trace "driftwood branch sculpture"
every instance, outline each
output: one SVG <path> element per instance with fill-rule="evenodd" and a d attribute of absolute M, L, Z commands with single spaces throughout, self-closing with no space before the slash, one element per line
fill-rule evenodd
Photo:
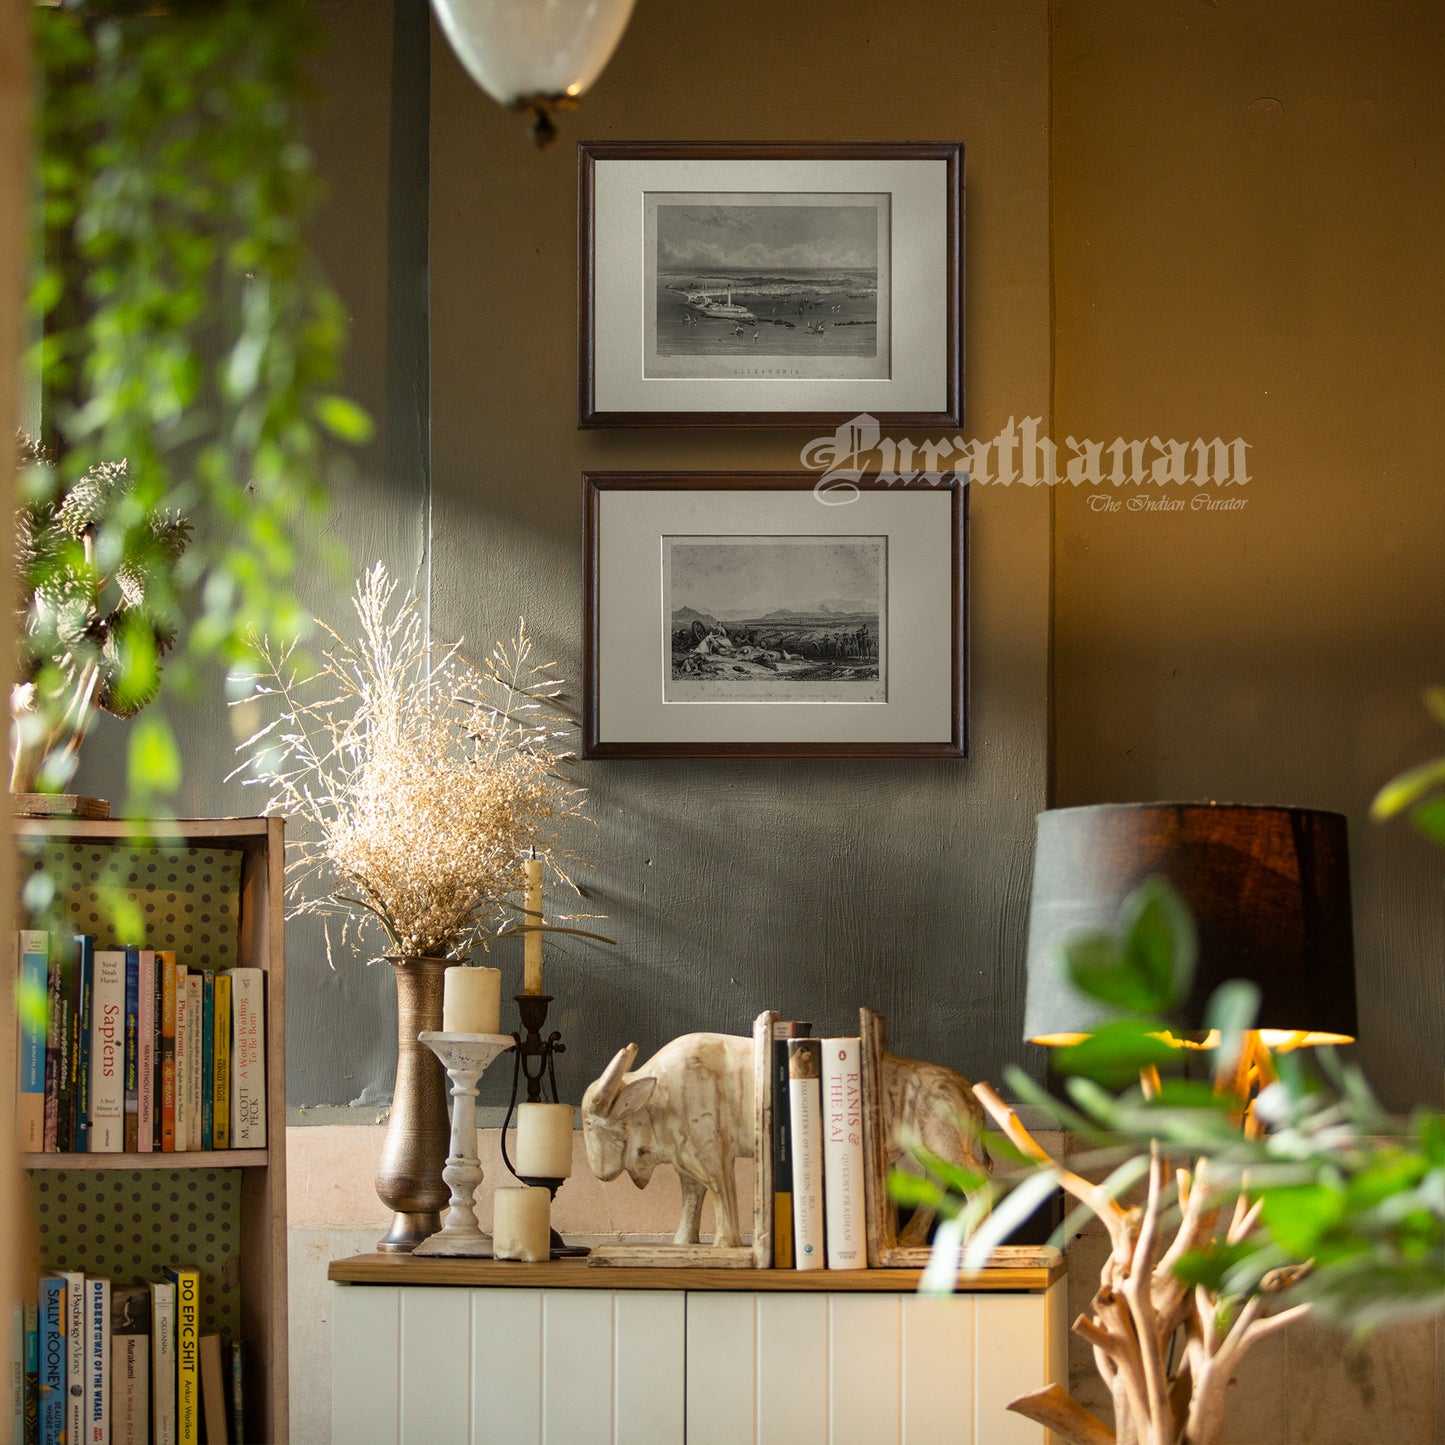
<path fill-rule="evenodd" d="M 1184 1254 L 1203 1248 L 1219 1234 L 1224 1210 L 1211 1192 L 1207 1160 L 1176 1172 L 1171 1200 L 1167 1167 L 1156 1146 L 1151 1155 L 1143 1205 L 1123 1206 L 1101 1187 L 1062 1166 L 1040 1146 L 1000 1096 L 987 1084 L 976 1084 L 973 1092 L 1003 1133 L 1020 1151 L 1052 1170 L 1060 1188 L 1099 1217 L 1113 1245 L 1089 1311 L 1074 1322 L 1074 1331 L 1092 1346 L 1097 1369 L 1111 1392 L 1115 1422 L 1112 1430 L 1056 1385 L 1012 1401 L 1008 1408 L 1047 1427 L 1069 1445 L 1221 1445 L 1227 1390 L 1241 1361 L 1254 1344 L 1306 1314 L 1308 1304 L 1268 1313 L 1273 1300 L 1309 1268 L 1276 1271 L 1231 1317 L 1209 1290 L 1188 1287 L 1173 1271 Z M 1223 1237 L 1235 1243 L 1257 1228 L 1258 1212 L 1243 1194 L 1237 1196 Z M 1165 1240 L 1166 1217 L 1179 1216 L 1172 1239 Z"/>

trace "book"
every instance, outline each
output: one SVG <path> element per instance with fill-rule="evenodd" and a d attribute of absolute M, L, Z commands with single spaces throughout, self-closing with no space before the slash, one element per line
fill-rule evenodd
<path fill-rule="evenodd" d="M 199 1377 L 199 1277 L 197 1270 L 166 1267 L 165 1276 L 175 1287 L 175 1313 L 176 1445 L 199 1445 L 200 1420 Z"/>
<path fill-rule="evenodd" d="M 9 1439 L 19 1445 L 24 1443 L 26 1353 L 25 1308 L 18 1299 L 12 1302 L 9 1348 L 9 1368 L 6 1416 Z"/>
<path fill-rule="evenodd" d="M 821 1043 L 811 1039 L 792 1039 L 787 1041 L 789 1073 L 789 1120 L 792 1142 L 793 1228 L 795 1267 L 801 1271 L 825 1268 L 824 1239 L 823 1156 L 820 1077 L 821 1069 Z"/>
<path fill-rule="evenodd" d="M 176 1422 L 175 1285 L 168 1280 L 151 1283 L 151 1387 L 153 1445 L 176 1445 Z"/>
<path fill-rule="evenodd" d="M 164 1015 L 164 995 L 165 975 L 170 969 L 165 951 L 154 951 L 153 979 L 153 1035 L 152 1058 L 153 1082 L 152 1151 L 161 1152 L 164 1147 L 162 1109 L 163 1105 L 162 1043 Z"/>
<path fill-rule="evenodd" d="M 226 1361 L 229 1398 L 231 1437 L 234 1445 L 242 1445 L 245 1439 L 244 1396 L 245 1375 L 244 1364 L 245 1351 L 242 1340 L 234 1340 L 228 1344 Z"/>
<path fill-rule="evenodd" d="M 75 1146 L 75 1091 L 77 1067 L 78 981 L 78 965 L 79 943 L 75 936 L 63 935 L 52 941 L 60 963 L 61 991 L 58 1020 L 60 1055 L 60 1072 L 57 1117 L 57 1152 L 71 1152 Z"/>
<path fill-rule="evenodd" d="M 42 1146 L 45 1152 L 58 1152 L 61 1079 L 63 1066 L 61 1041 L 63 1024 L 62 997 L 62 948 L 58 939 L 48 942 L 44 1105 Z"/>
<path fill-rule="evenodd" d="M 17 1008 L 18 1044 L 17 1143 L 22 1152 L 42 1152 L 44 1139 L 46 1038 L 46 1002 L 48 990 L 48 935 L 41 930 L 22 930 L 18 936 L 19 963 Z"/>
<path fill-rule="evenodd" d="M 79 1152 L 89 1152 L 91 1123 L 91 1027 L 94 974 L 94 936 L 81 934 L 76 936 L 78 955 L 77 1005 L 75 1019 L 76 1069 L 74 1103 L 75 1132 L 74 1149 Z"/>
<path fill-rule="evenodd" d="M 156 1144 L 156 1048 L 157 1044 L 156 975 L 156 955 L 154 950 L 139 950 L 137 966 L 137 1046 L 136 1070 L 137 1088 L 137 1131 L 136 1148 L 141 1152 L 153 1152 Z"/>
<path fill-rule="evenodd" d="M 203 1020 L 203 977 L 199 971 L 188 971 L 186 982 L 188 1025 L 188 1046 L 186 1078 L 187 1149 L 198 1150 L 202 1147 L 202 1112 L 201 1105 L 204 1045 Z"/>
<path fill-rule="evenodd" d="M 199 1346 L 201 1385 L 201 1402 L 207 1445 L 228 1445 L 229 1439 L 228 1414 L 219 1334 L 208 1334 L 200 1337 Z"/>
<path fill-rule="evenodd" d="M 237 967 L 229 970 L 232 981 L 232 1026 L 230 1134 L 233 1148 L 266 1148 L 266 1078 L 265 1061 L 266 1035 L 262 970 L 255 967 Z"/>
<path fill-rule="evenodd" d="M 779 1020 L 773 1025 L 771 1086 L 772 1092 L 773 1197 L 773 1265 L 777 1268 L 794 1268 L 793 1244 L 791 1134 L 789 1123 L 787 1040 L 794 1037 L 806 1037 L 812 1025 Z"/>
<path fill-rule="evenodd" d="M 184 971 L 184 965 L 177 965 L 173 950 L 157 951 L 157 964 L 162 986 L 162 1003 L 160 1023 L 160 1101 L 162 1150 L 168 1152 L 176 1149 L 176 1064 L 175 1055 L 178 1002 L 177 984 Z"/>
<path fill-rule="evenodd" d="M 94 978 L 91 1005 L 90 1095 L 90 1152 L 121 1152 L 123 1145 L 124 1073 L 125 954 L 123 950 L 101 949 L 94 952 Z"/>
<path fill-rule="evenodd" d="M 861 1269 L 867 1267 L 864 1209 L 861 1059 L 858 1037 L 822 1039 L 822 1094 L 826 1257 L 828 1269 Z"/>
<path fill-rule="evenodd" d="M 61 1271 L 66 1283 L 66 1332 L 67 1352 L 66 1375 L 66 1422 L 64 1439 L 66 1443 L 88 1440 L 86 1401 L 87 1377 L 86 1369 L 88 1322 L 85 1277 L 81 1272 Z"/>
<path fill-rule="evenodd" d="M 111 1298 L 111 1445 L 150 1445 L 149 1410 L 150 1376 L 151 1292 L 147 1285 L 114 1286 Z"/>
<path fill-rule="evenodd" d="M 178 1151 L 190 1149 L 189 1134 L 190 1129 L 188 1081 L 191 1025 L 190 994 L 187 985 L 188 970 L 184 964 L 177 964 L 174 969 L 175 979 L 175 1009 L 173 1065 L 174 1071 L 173 1094 L 173 1148 Z"/>
<path fill-rule="evenodd" d="M 213 1090 L 214 1070 L 214 972 L 208 970 L 202 974 L 201 1049 L 202 1060 L 200 1109 L 201 1125 L 201 1148 L 207 1150 L 213 1149 L 214 1127 Z"/>
<path fill-rule="evenodd" d="M 63 1275 L 51 1271 L 40 1279 L 37 1330 L 38 1415 L 39 1445 L 63 1445 L 67 1425 L 68 1317 L 67 1282 Z"/>
<path fill-rule="evenodd" d="M 111 1282 L 107 1279 L 87 1275 L 84 1284 L 86 1336 L 85 1357 L 85 1433 L 79 1437 L 90 1445 L 110 1445 L 110 1384 Z"/>
<path fill-rule="evenodd" d="M 36 1300 L 28 1300 L 23 1307 L 23 1416 L 22 1433 L 15 1437 L 28 1445 L 39 1440 L 39 1308 Z"/>
<path fill-rule="evenodd" d="M 214 1066 L 212 1096 L 214 1147 L 218 1149 L 230 1148 L 229 1112 L 230 1108 L 231 1007 L 232 978 L 228 972 L 217 973 L 215 980 L 213 1042 Z"/>
<path fill-rule="evenodd" d="M 123 1123 L 123 1147 L 126 1152 L 138 1152 L 139 1098 L 139 948 L 127 947 L 125 951 L 124 996 Z"/>

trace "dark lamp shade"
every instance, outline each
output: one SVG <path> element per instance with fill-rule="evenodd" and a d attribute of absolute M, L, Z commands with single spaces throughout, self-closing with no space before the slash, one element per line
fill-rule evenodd
<path fill-rule="evenodd" d="M 1250 979 L 1262 992 L 1257 1028 L 1296 1043 L 1348 1042 L 1356 1035 L 1356 1005 L 1346 819 L 1341 814 L 1304 809 L 1212 804 L 1091 805 L 1039 814 L 1028 943 L 1025 1038 L 1039 1043 L 1061 1043 L 1088 1033 L 1111 1014 L 1106 1006 L 1077 992 L 1067 974 L 1059 945 L 1079 930 L 1113 929 L 1126 896 L 1150 878 L 1163 877 L 1177 890 L 1193 914 L 1199 938 L 1199 960 L 1193 988 L 1178 1021 L 1185 1031 L 1202 1031 L 1205 1006 L 1213 990 L 1228 979 Z"/>

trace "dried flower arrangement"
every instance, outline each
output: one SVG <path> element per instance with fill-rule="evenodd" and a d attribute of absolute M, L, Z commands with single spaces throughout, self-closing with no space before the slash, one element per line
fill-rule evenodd
<path fill-rule="evenodd" d="M 460 645 L 429 646 L 417 597 L 410 592 L 393 608 L 397 585 L 378 563 L 359 580 L 353 602 L 360 628 L 356 644 L 318 622 L 328 641 L 315 668 L 302 676 L 294 644 L 278 650 L 265 640 L 258 644 L 259 664 L 243 706 L 280 702 L 280 713 L 238 746 L 247 759 L 234 773 L 269 790 L 268 809 L 306 821 L 311 834 L 294 845 L 287 867 L 291 914 L 341 915 L 341 939 L 383 936 L 382 955 L 460 959 L 495 936 L 532 927 L 522 922 L 523 849 L 538 846 L 559 878 L 571 883 L 558 861 L 575 856 L 557 843 L 562 820 L 583 816 L 583 790 L 562 776 L 570 729 L 555 707 L 561 685 L 548 664 L 536 664 L 524 626 L 481 667 L 463 658 Z M 548 930 L 583 933 L 551 922 Z"/>

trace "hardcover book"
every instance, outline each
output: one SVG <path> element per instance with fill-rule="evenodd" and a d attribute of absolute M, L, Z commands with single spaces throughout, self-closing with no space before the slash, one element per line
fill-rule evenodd
<path fill-rule="evenodd" d="M 46 1038 L 46 1001 L 48 993 L 48 935 L 40 930 L 22 930 L 18 936 L 19 968 L 18 1018 L 19 1024 L 17 1124 L 18 1146 L 24 1152 L 42 1152 L 44 1145 Z"/>
<path fill-rule="evenodd" d="M 192 1025 L 190 990 L 187 985 L 188 973 L 185 965 L 177 964 L 174 971 L 176 987 L 174 1047 L 174 1149 L 182 1153 L 190 1148 L 190 1112 L 189 1077 Z"/>
<path fill-rule="evenodd" d="M 90 1067 L 90 1152 L 121 1152 L 123 1147 L 124 1091 L 125 952 L 120 950 L 95 950 L 92 1001 Z"/>
<path fill-rule="evenodd" d="M 62 1274 L 51 1272 L 40 1280 L 38 1311 L 37 1348 L 39 1445 L 64 1445 L 68 1414 L 67 1374 L 69 1361 L 67 1281 Z"/>
<path fill-rule="evenodd" d="M 219 1334 L 202 1335 L 199 1344 L 201 1382 L 201 1400 L 207 1445 L 227 1445 L 229 1437 L 226 1397 Z"/>
<path fill-rule="evenodd" d="M 150 1371 L 151 1289 L 145 1284 L 113 1287 L 111 1313 L 111 1445 L 150 1445 L 149 1411 Z"/>
<path fill-rule="evenodd" d="M 214 1066 L 214 971 L 205 971 L 202 976 L 202 1024 L 201 1028 L 202 1062 L 200 1099 L 201 1129 L 201 1148 L 207 1150 L 214 1148 L 214 1121 L 213 1094 Z"/>
<path fill-rule="evenodd" d="M 175 1307 L 176 1445 L 199 1445 L 200 1426 L 199 1373 L 199 1275 L 196 1270 L 167 1268 L 164 1275 L 175 1285 Z"/>
<path fill-rule="evenodd" d="M 789 1070 L 789 1117 L 793 1149 L 792 1158 L 794 1219 L 793 1224 L 795 1267 L 800 1270 L 815 1270 L 825 1268 L 824 1240 L 823 1155 L 820 1078 L 821 1065 L 819 1040 L 794 1039 L 787 1041 Z"/>
<path fill-rule="evenodd" d="M 160 1047 L 160 1095 L 162 1150 L 169 1153 L 177 1148 L 176 1133 L 177 1082 L 176 1057 L 176 1032 L 178 1008 L 178 982 L 184 975 L 184 966 L 176 963 L 173 951 L 164 950 L 157 953 L 157 964 L 162 983 L 162 1001 Z"/>
<path fill-rule="evenodd" d="M 74 936 L 62 935 L 53 940 L 53 946 L 59 959 L 61 990 L 58 1021 L 60 1056 L 59 1092 L 57 1114 L 57 1152 L 71 1152 L 75 1147 L 75 1096 L 78 1062 L 77 1050 L 79 943 Z"/>
<path fill-rule="evenodd" d="M 152 1349 L 151 1354 L 153 1445 L 177 1445 L 176 1408 L 177 1401 L 175 1311 L 175 1285 L 168 1280 L 151 1284 Z"/>
<path fill-rule="evenodd" d="M 788 1065 L 787 1039 L 807 1036 L 811 1031 L 811 1024 L 780 1020 L 773 1026 L 772 1059 L 773 1204 L 773 1263 L 776 1268 L 794 1268 L 791 1130 L 789 1126 Z"/>
<path fill-rule="evenodd" d="M 138 995 L 136 1072 L 137 1086 L 137 1135 L 136 1146 L 139 1152 L 153 1152 L 155 1146 L 157 1059 L 156 958 L 154 950 L 144 949 L 138 953 Z"/>
<path fill-rule="evenodd" d="M 139 948 L 128 947 L 125 951 L 124 997 L 123 1129 L 123 1147 L 126 1152 L 138 1152 L 139 1094 Z"/>
<path fill-rule="evenodd" d="M 213 1039 L 214 1062 L 212 1096 L 214 1147 L 220 1149 L 230 1148 L 230 1114 L 231 1002 L 232 980 L 229 973 L 223 971 L 215 976 Z"/>
<path fill-rule="evenodd" d="M 253 967 L 237 967 L 229 970 L 232 981 L 232 1029 L 230 1129 L 233 1148 L 265 1148 L 267 1143 L 266 1130 L 265 1022 L 262 969 Z"/>
<path fill-rule="evenodd" d="M 202 1086 L 204 1051 L 203 1008 L 203 977 L 199 971 L 189 971 L 186 978 L 186 987 L 188 1026 L 188 1049 L 186 1075 L 187 1149 L 192 1151 L 202 1149 Z"/>
<path fill-rule="evenodd" d="M 86 1383 L 85 1433 L 80 1437 L 91 1445 L 110 1445 L 110 1379 L 111 1285 L 108 1279 L 87 1276 L 84 1286 L 86 1313 L 85 1379 Z"/>
<path fill-rule="evenodd" d="M 828 1269 L 859 1269 L 867 1267 L 864 1206 L 861 1063 L 859 1038 L 834 1038 L 822 1040 L 823 1136 L 826 1252 Z"/>
<path fill-rule="evenodd" d="M 76 940 L 78 949 L 78 1000 L 75 1031 L 77 1056 L 75 1105 L 75 1149 L 79 1152 L 89 1152 L 91 1148 L 91 1061 L 95 941 L 92 935 L 78 935 Z"/>
<path fill-rule="evenodd" d="M 67 1350 L 66 1379 L 66 1443 L 88 1441 L 86 1402 L 88 1317 L 85 1277 L 81 1272 L 62 1271 L 66 1286 L 66 1328 Z"/>
<path fill-rule="evenodd" d="M 58 1151 L 60 1101 L 63 1064 L 62 1050 L 63 1017 L 62 948 L 58 939 L 48 945 L 43 1143 L 44 1152 Z"/>

